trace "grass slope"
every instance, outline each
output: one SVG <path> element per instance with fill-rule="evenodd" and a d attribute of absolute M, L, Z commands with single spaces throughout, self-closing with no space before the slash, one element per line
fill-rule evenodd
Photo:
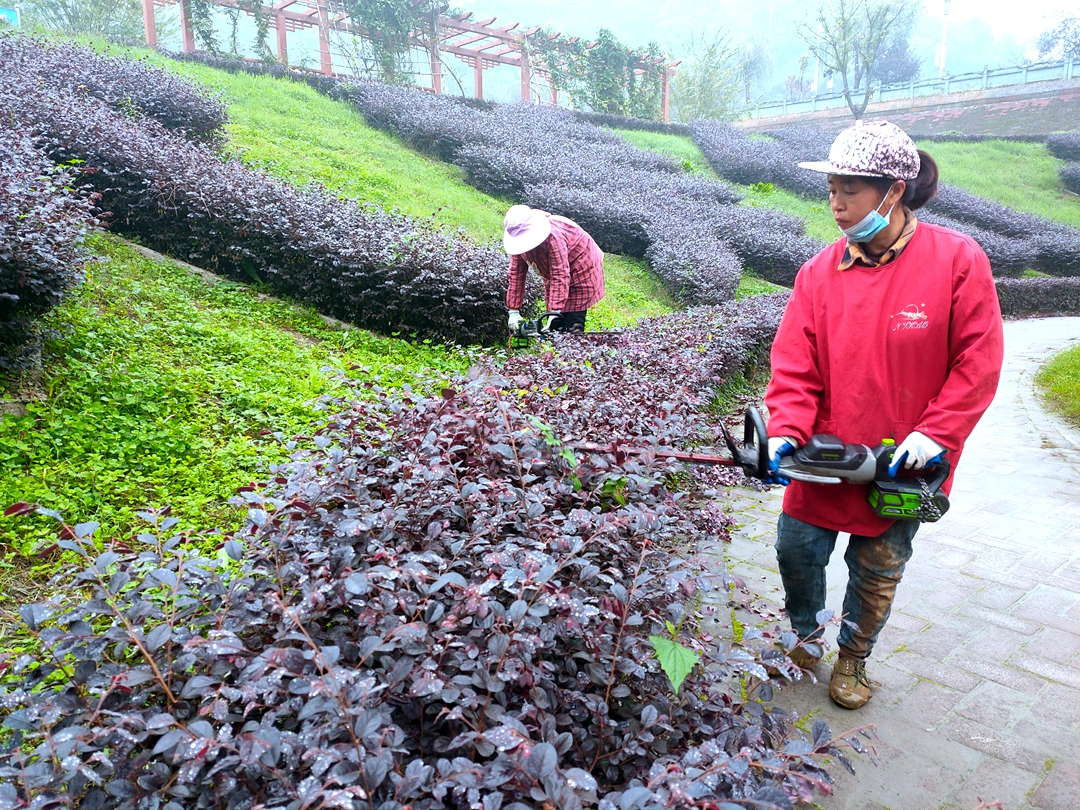
<path fill-rule="evenodd" d="M 1036 375 L 1036 382 L 1050 406 L 1075 426 L 1080 427 L 1080 347 L 1075 347 L 1057 355 L 1042 367 Z"/>
<path fill-rule="evenodd" d="M 0 417 L 0 508 L 19 500 L 36 501 L 61 512 L 68 520 L 97 520 L 103 524 L 102 537 L 124 535 L 136 526 L 135 511 L 150 505 L 170 505 L 187 526 L 202 528 L 237 526 L 238 515 L 226 502 L 239 485 L 266 478 L 269 464 L 286 458 L 287 450 L 272 432 L 290 436 L 310 431 L 320 420 L 312 400 L 339 388 L 326 366 L 343 370 L 354 364 L 367 367 L 389 384 L 412 382 L 414 373 L 448 376 L 466 369 L 470 360 L 460 352 L 328 327 L 316 313 L 229 282 L 210 284 L 174 264 L 151 261 L 112 236 L 97 236 L 90 245 L 103 258 L 91 265 L 86 283 L 48 317 L 46 325 L 58 335 L 45 345 L 43 374 L 27 415 Z M 28 553 L 37 542 L 53 537 L 56 528 L 44 518 L 0 518 L 0 546 Z"/>
<path fill-rule="evenodd" d="M 228 144 L 246 164 L 301 186 L 313 180 L 339 195 L 396 209 L 412 217 L 432 217 L 442 226 L 463 229 L 479 242 L 501 238 L 503 214 L 512 202 L 483 194 L 465 183 L 461 170 L 412 150 L 404 141 L 368 126 L 361 114 L 350 103 L 331 100 L 304 84 L 262 76 L 229 73 L 193 63 L 176 62 L 151 51 L 92 42 L 93 46 L 104 52 L 141 58 L 220 92 L 229 105 Z M 610 328 L 630 325 L 645 317 L 669 313 L 679 308 L 645 261 L 609 254 L 605 260 L 607 298 L 590 312 L 589 328 Z"/>

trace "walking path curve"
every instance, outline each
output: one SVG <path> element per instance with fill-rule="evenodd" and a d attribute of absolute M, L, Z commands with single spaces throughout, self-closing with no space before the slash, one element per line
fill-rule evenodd
<path fill-rule="evenodd" d="M 1005 326 L 1005 363 L 998 395 L 970 438 L 956 477 L 951 510 L 939 523 L 923 525 L 915 539 L 915 552 L 899 587 L 893 611 L 866 669 L 878 684 L 870 704 L 854 713 L 835 706 L 826 695 L 832 655 L 818 667 L 818 684 L 805 679 L 779 690 L 774 704 L 806 717 L 825 718 L 835 734 L 863 724 L 876 724 L 877 766 L 855 754 L 856 777 L 832 765 L 837 782 L 834 794 L 818 801 L 827 810 L 973 810 L 982 801 L 1000 800 L 1006 810 L 1078 810 L 1080 806 L 1080 433 L 1046 412 L 1035 397 L 1031 378 L 1046 358 L 1080 341 L 1080 317 L 1009 322 Z M 736 616 L 743 624 L 776 624 L 783 598 L 773 548 L 782 492 L 734 488 L 727 492 L 725 508 L 742 521 L 725 550 L 726 562 L 754 593 L 753 610 L 737 609 Z M 839 612 L 847 576 L 841 537 L 828 569 L 828 606 Z"/>

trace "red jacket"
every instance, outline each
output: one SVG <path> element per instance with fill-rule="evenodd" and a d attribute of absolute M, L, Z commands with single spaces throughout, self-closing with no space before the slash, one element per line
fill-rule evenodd
<path fill-rule="evenodd" d="M 765 401 L 770 413 L 769 436 L 789 436 L 804 444 L 815 433 L 836 434 L 845 441 L 875 446 L 885 437 L 900 442 L 915 429 L 948 448 L 954 474 L 966 439 L 995 395 L 1003 358 L 1003 332 L 999 305 L 988 259 L 971 237 L 920 221 L 914 237 L 897 259 L 881 267 L 838 270 L 846 242 L 842 238 L 802 266 L 771 351 L 772 375 Z M 868 486 L 807 484 L 793 481 L 785 491 L 784 512 L 816 526 L 870 536 L 880 535 L 892 523 L 875 515 L 866 500 Z"/>
<path fill-rule="evenodd" d="M 603 254 L 591 236 L 572 220 L 549 214 L 552 229 L 551 234 L 539 247 L 520 255 L 512 256 L 508 270 L 509 280 L 506 301 L 507 309 L 520 309 L 524 297 L 526 273 L 530 265 L 534 267 L 545 280 L 545 304 L 548 310 L 563 312 L 577 312 L 586 311 L 604 296 Z"/>

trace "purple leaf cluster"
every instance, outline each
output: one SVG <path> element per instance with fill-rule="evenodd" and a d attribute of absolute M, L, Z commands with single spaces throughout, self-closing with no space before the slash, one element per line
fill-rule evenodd
<path fill-rule="evenodd" d="M 600 112 L 581 110 L 576 110 L 572 113 L 578 119 L 597 126 L 619 129 L 653 132 L 688 137 L 692 134 L 688 124 L 665 122 Z"/>
<path fill-rule="evenodd" d="M 790 128 L 783 133 L 752 138 L 732 124 L 702 120 L 690 124 L 694 139 L 715 171 L 726 179 L 743 184 L 768 183 L 809 196 L 820 198 L 824 194 L 825 183 L 821 174 L 802 169 L 796 165 L 800 161 L 824 159 L 817 156 L 820 151 L 820 141 L 829 136 L 804 128 Z M 826 158 L 831 142 L 830 137 L 824 146 Z"/>
<path fill-rule="evenodd" d="M 1053 133 L 1047 136 L 1045 142 L 1048 149 L 1055 157 L 1068 161 L 1080 161 L 1080 131 Z"/>
<path fill-rule="evenodd" d="M 136 110 L 159 121 L 163 126 L 188 138 L 216 145 L 223 137 L 223 128 L 226 121 L 226 107 L 220 98 L 199 85 L 137 60 L 102 56 L 85 47 L 69 42 L 36 39 L 20 35 L 0 35 L 0 65 L 4 65 L 4 73 L 34 78 L 40 92 L 55 90 L 75 91 L 82 96 L 98 99 L 119 110 Z"/>
<path fill-rule="evenodd" d="M 78 177 L 101 195 L 100 207 L 111 212 L 113 228 L 154 248 L 232 278 L 265 283 L 275 292 L 310 303 L 326 314 L 386 334 L 400 333 L 465 344 L 500 342 L 504 337 L 505 256 L 494 246 L 476 246 L 465 234 L 442 231 L 432 223 L 341 200 L 315 185 L 300 189 L 220 156 L 205 144 L 184 140 L 153 119 L 119 112 L 104 102 L 59 85 L 35 92 L 36 76 L 12 71 L 0 91 L 0 100 L 16 129 L 32 133 L 36 142 L 57 164 L 78 161 L 83 171 Z"/>
<path fill-rule="evenodd" d="M 15 364 L 19 353 L 16 348 L 28 338 L 34 320 L 61 302 L 68 291 L 82 280 L 83 257 L 79 248 L 86 232 L 97 223 L 94 213 L 95 195 L 74 184 L 73 171 L 56 167 L 26 136 L 10 133 L 0 140 L 0 368 Z"/>
<path fill-rule="evenodd" d="M 222 538 L 220 556 L 204 557 L 178 533 L 174 519 L 147 512 L 152 529 L 99 555 L 91 540 L 94 524 L 65 526 L 60 546 L 86 558 L 73 583 L 47 602 L 23 606 L 20 615 L 41 641 L 38 651 L 5 662 L 2 700 L 11 737 L 0 758 L 9 805 L 56 796 L 85 808 L 197 807 L 486 808 L 707 808 L 729 799 L 789 808 L 832 784 L 821 758 L 850 766 L 844 751 L 820 721 L 806 738 L 782 710 L 765 705 L 773 693 L 762 664 L 795 674 L 781 652 L 718 642 L 709 623 L 710 604 L 725 604 L 727 578 L 696 558 L 697 546 L 722 541 L 726 524 L 667 485 L 674 468 L 651 450 L 686 440 L 690 406 L 716 374 L 730 374 L 770 340 L 783 308 L 783 295 L 739 307 L 681 315 L 592 344 L 587 338 L 559 337 L 559 352 L 515 357 L 503 369 L 479 369 L 450 388 L 393 399 L 370 382 L 364 395 L 325 402 L 336 414 L 268 485 L 246 488 L 238 500 L 250 509 L 244 531 Z M 652 651 L 648 635 L 672 634 L 702 657 L 676 697 Z M 613 386 L 585 360 L 628 368 Z M 574 451 L 574 439 L 603 440 L 602 449 Z M 749 679 L 750 700 L 740 695 L 739 679 Z"/>

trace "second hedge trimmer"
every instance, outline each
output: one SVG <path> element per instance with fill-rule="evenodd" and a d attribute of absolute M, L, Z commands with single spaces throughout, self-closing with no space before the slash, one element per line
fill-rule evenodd
<path fill-rule="evenodd" d="M 559 314 L 558 312 L 546 311 L 535 319 L 520 321 L 516 330 L 511 332 L 507 346 L 512 350 L 529 348 L 533 341 L 550 339 L 552 335 L 551 328 L 551 323 Z M 623 334 L 621 330 L 605 330 L 594 332 L 563 332 L 559 334 L 590 338 L 615 336 Z"/>

